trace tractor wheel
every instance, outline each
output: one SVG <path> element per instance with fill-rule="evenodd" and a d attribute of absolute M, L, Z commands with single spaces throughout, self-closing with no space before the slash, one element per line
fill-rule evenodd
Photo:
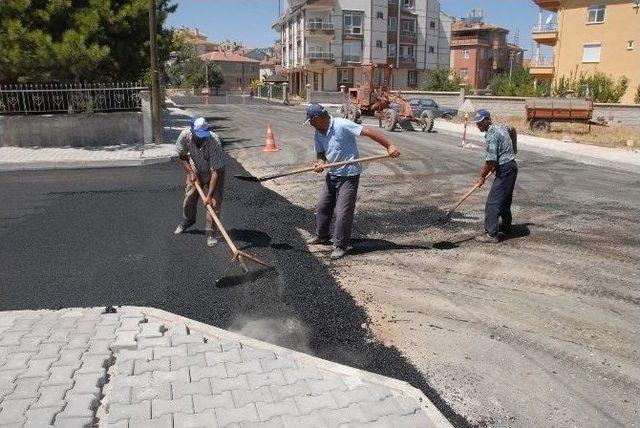
<path fill-rule="evenodd" d="M 540 120 L 534 120 L 531 124 L 531 128 L 536 131 L 540 131 L 549 132 L 551 127 L 551 125 L 549 121 L 538 119 Z"/>
<path fill-rule="evenodd" d="M 354 122 L 358 121 L 361 115 L 361 111 L 358 107 L 354 105 L 350 105 L 349 108 L 348 115 L 348 119 Z"/>
<path fill-rule="evenodd" d="M 431 132 L 433 128 L 434 124 L 434 116 L 433 112 L 426 110 L 421 113 L 419 121 L 421 125 L 421 128 L 423 132 Z"/>
<path fill-rule="evenodd" d="M 397 123 L 397 112 L 393 109 L 386 109 L 384 112 L 384 126 L 387 131 L 392 131 L 394 130 Z"/>

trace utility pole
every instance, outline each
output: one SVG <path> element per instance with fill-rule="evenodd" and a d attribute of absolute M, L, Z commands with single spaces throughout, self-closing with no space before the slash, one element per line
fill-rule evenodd
<path fill-rule="evenodd" d="M 153 137 L 154 144 L 162 144 L 163 140 L 163 129 L 161 115 L 161 101 L 158 65 L 157 34 L 156 0 L 148 0 L 149 8 L 149 25 L 150 47 L 150 60 L 151 82 L 151 105 Z"/>

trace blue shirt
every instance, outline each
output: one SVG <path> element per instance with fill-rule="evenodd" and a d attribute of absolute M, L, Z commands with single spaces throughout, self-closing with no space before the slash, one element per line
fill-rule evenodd
<path fill-rule="evenodd" d="M 515 154 L 513 148 L 512 142 L 506 127 L 502 125 L 496 125 L 492 124 L 488 129 L 485 135 L 486 146 L 485 159 L 487 161 L 497 161 L 498 165 L 502 165 L 515 159 Z"/>
<path fill-rule="evenodd" d="M 318 153 L 324 153 L 328 163 L 346 161 L 356 159 L 360 157 L 357 147 L 357 138 L 362 132 L 363 126 L 345 118 L 332 118 L 326 136 L 316 130 L 314 139 L 315 141 L 315 151 Z M 329 169 L 329 174 L 345 177 L 350 176 L 355 176 L 361 174 L 362 168 L 360 164 L 351 164 L 343 166 Z"/>

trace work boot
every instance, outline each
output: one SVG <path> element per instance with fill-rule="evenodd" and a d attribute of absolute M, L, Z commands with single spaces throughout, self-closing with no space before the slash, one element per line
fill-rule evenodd
<path fill-rule="evenodd" d="M 322 237 L 314 236 L 312 237 L 305 242 L 310 245 L 330 245 L 331 243 L 329 239 L 330 238 L 324 237 L 325 238 Z"/>
<path fill-rule="evenodd" d="M 339 247 L 335 247 L 335 248 L 329 257 L 334 260 L 337 259 L 338 259 L 346 255 L 347 250 L 343 248 Z"/>
<path fill-rule="evenodd" d="M 484 235 L 478 236 L 475 237 L 475 240 L 479 242 L 488 243 L 496 243 L 500 242 L 498 236 L 492 236 L 488 234 L 485 233 Z"/>
<path fill-rule="evenodd" d="M 184 233 L 187 229 L 191 227 L 193 224 L 186 223 L 182 223 L 178 225 L 174 232 L 176 235 Z"/>

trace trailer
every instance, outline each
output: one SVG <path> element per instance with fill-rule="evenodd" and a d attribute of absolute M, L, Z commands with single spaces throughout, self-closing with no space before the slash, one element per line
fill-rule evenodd
<path fill-rule="evenodd" d="M 530 98 L 525 101 L 526 119 L 531 129 L 539 131 L 549 131 L 552 123 L 561 122 L 589 124 L 589 130 L 591 125 L 608 126 L 604 120 L 593 120 L 593 101 L 588 99 L 572 98 Z"/>

